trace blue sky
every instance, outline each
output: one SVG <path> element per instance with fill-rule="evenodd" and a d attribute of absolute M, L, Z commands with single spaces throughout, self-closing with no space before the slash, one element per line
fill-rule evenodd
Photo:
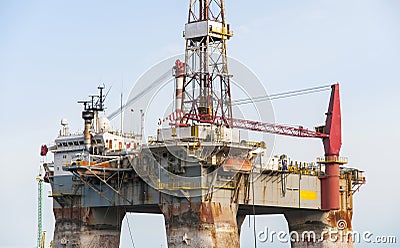
<path fill-rule="evenodd" d="M 94 92 L 99 83 L 113 85 L 108 104 L 110 111 L 118 108 L 120 91 L 129 92 L 137 78 L 150 67 L 161 60 L 184 51 L 183 29 L 187 16 L 188 1 L 10 1 L 0 0 L 0 88 L 1 152 L 3 175 L 0 185 L 3 190 L 0 211 L 0 243 L 2 247 L 34 247 L 36 238 L 36 186 L 35 177 L 38 171 L 40 144 L 51 142 L 58 134 L 60 118 L 67 117 L 70 121 L 72 130 L 81 129 L 80 106 L 75 102 Z M 396 235 L 400 239 L 400 219 L 397 178 L 400 172 L 397 158 L 400 135 L 397 129 L 400 123 L 398 96 L 400 89 L 400 2 L 393 0 L 357 0 L 319 1 L 313 0 L 291 1 L 226 1 L 227 18 L 236 35 L 228 42 L 228 54 L 249 67 L 258 75 L 268 92 L 273 93 L 337 82 L 341 83 L 343 123 L 343 142 L 342 155 L 349 157 L 350 166 L 366 170 L 368 183 L 355 196 L 354 229 L 360 231 L 370 230 L 378 235 Z M 323 114 L 327 107 L 328 93 L 304 97 L 273 101 L 276 122 L 311 127 L 323 123 Z M 137 247 L 158 247 L 165 242 L 162 218 L 158 216 L 131 215 L 129 219 Z M 312 160 L 323 153 L 321 143 L 280 137 L 276 140 L 276 152 L 286 153 L 301 160 Z M 267 225 L 285 229 L 285 223 L 281 217 L 259 217 L 256 227 L 262 230 Z M 45 228 L 51 236 L 53 222 L 50 199 L 45 199 Z M 251 245 L 251 229 L 245 221 L 242 243 L 245 248 Z M 124 221 L 121 247 L 131 247 L 127 225 Z M 310 147 L 310 151 L 302 149 L 304 142 Z M 50 188 L 46 186 L 46 195 Z"/>

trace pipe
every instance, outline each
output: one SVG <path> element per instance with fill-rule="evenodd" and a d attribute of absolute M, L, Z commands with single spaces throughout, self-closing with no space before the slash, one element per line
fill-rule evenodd
<path fill-rule="evenodd" d="M 321 208 L 325 210 L 339 210 L 340 208 L 340 183 L 339 178 L 340 176 L 339 163 L 331 162 L 333 163 L 327 163 L 325 168 L 326 176 L 321 183 L 325 185 L 324 186 L 322 193 L 322 201 Z M 337 161 L 337 158 L 329 158 L 333 161 Z"/>
<path fill-rule="evenodd" d="M 175 104 L 175 109 L 177 113 L 182 111 L 183 105 L 182 107 L 183 99 L 183 94 L 184 74 L 185 64 L 179 60 L 176 60 L 174 69 L 175 71 L 175 84 L 176 89 Z"/>
<path fill-rule="evenodd" d="M 82 117 L 84 120 L 84 143 L 86 150 L 89 150 L 91 146 L 91 136 L 90 131 L 92 127 L 92 121 L 94 118 L 94 114 L 92 111 L 88 110 L 84 110 L 82 113 Z"/>

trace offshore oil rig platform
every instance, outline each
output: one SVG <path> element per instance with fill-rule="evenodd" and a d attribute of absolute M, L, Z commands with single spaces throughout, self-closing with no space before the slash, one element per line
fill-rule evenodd
<path fill-rule="evenodd" d="M 313 130 L 234 118 L 232 110 L 230 79 L 227 62 L 226 43 L 233 34 L 225 19 L 224 0 L 190 0 L 188 20 L 184 33 L 186 41 L 185 62 L 178 61 L 173 65 L 176 89 L 174 111 L 168 119 L 170 126 L 158 129 L 156 138 L 144 142 L 143 134 L 124 133 L 110 130 L 110 121 L 103 115 L 105 97 L 104 88 L 99 86 L 99 93 L 83 103 L 84 133 L 71 134 L 66 119 L 61 120 L 62 128 L 53 145 L 42 146 L 41 156 L 46 156 L 48 150 L 54 154 L 54 162 L 42 164 L 45 170 L 43 180 L 52 186 L 53 209 L 55 220 L 53 247 L 80 248 L 96 247 L 113 248 L 119 247 L 122 220 L 127 212 L 164 214 L 168 248 L 201 247 L 240 248 L 240 229 L 246 215 L 284 214 L 291 232 L 313 232 L 317 235 L 315 240 L 292 240 L 292 247 L 354 247 L 351 235 L 352 227 L 353 195 L 366 180 L 361 170 L 344 167 L 348 160 L 339 156 L 342 142 L 339 84 L 332 85 L 325 125 Z M 326 153 L 314 163 L 297 163 L 286 155 L 267 157 L 265 141 L 241 140 L 241 129 L 296 137 L 321 139 Z M 344 237 L 333 239 L 328 235 L 331 230 L 341 233 Z"/>

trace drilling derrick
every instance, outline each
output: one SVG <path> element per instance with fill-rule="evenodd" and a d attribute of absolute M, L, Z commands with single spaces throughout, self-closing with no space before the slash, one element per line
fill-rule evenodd
<path fill-rule="evenodd" d="M 234 181 L 228 186 L 220 180 L 222 176 L 226 181 L 233 178 L 237 172 L 239 178 L 243 174 L 239 171 L 242 165 L 246 165 L 245 173 L 248 177 L 251 166 L 247 159 L 249 147 L 239 147 L 239 131 L 231 129 L 232 125 L 232 110 L 230 86 L 226 52 L 226 41 L 233 35 L 225 19 L 224 0 L 190 0 L 188 20 L 185 26 L 184 36 L 186 40 L 185 63 L 177 61 L 175 66 L 176 88 L 176 94 L 175 111 L 180 113 L 177 127 L 173 129 L 178 135 L 170 135 L 171 129 L 169 128 L 159 130 L 160 135 L 159 142 L 166 142 L 176 141 L 185 142 L 189 140 L 196 142 L 186 148 L 181 145 L 180 149 L 187 150 L 186 155 L 178 158 L 172 154 L 158 147 L 150 148 L 153 153 L 165 156 L 169 161 L 173 161 L 177 158 L 182 169 L 180 171 L 167 169 L 170 172 L 185 177 L 187 186 L 178 187 L 179 192 L 183 192 L 184 197 L 174 197 L 174 187 L 167 186 L 167 194 L 163 194 L 160 208 L 164 215 L 167 232 L 168 247 L 172 248 L 191 247 L 240 247 L 238 227 L 243 220 L 240 216 L 237 220 L 238 196 L 233 194 Z M 198 178 L 194 184 L 189 184 L 194 178 Z M 219 170 L 224 166 L 225 171 Z M 163 165 L 162 159 L 158 162 Z M 230 147 L 233 142 L 235 147 Z"/>
<path fill-rule="evenodd" d="M 224 0 L 191 0 L 189 10 L 188 21 L 185 27 L 184 35 L 186 40 L 185 61 L 185 79 L 183 89 L 183 97 L 184 99 L 182 109 L 185 114 L 181 121 L 184 124 L 192 121 L 220 124 L 227 126 L 231 126 L 232 111 L 230 87 L 226 51 L 226 42 L 232 35 L 229 26 L 225 20 Z"/>

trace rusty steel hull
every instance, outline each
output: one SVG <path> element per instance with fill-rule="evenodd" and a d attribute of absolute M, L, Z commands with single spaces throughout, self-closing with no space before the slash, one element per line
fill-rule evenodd
<path fill-rule="evenodd" d="M 239 175 L 233 178 L 233 182 L 220 187 L 214 191 L 210 190 L 208 178 L 205 176 L 201 178 L 205 186 L 192 188 L 184 185 L 179 188 L 174 187 L 167 190 L 163 187 L 164 193 L 157 188 L 152 187 L 138 175 L 133 173 L 128 175 L 112 178 L 105 183 L 95 178 L 84 178 L 76 176 L 57 176 L 51 181 L 53 189 L 54 213 L 56 223 L 54 237 L 54 247 L 78 248 L 97 247 L 119 247 L 121 223 L 126 212 L 131 212 L 163 214 L 165 219 L 168 248 L 199 247 L 240 248 L 240 227 L 246 215 L 285 214 L 288 222 L 290 231 L 313 231 L 317 234 L 333 228 L 338 229 L 337 223 L 343 219 L 346 223 L 344 232 L 351 231 L 352 205 L 353 192 L 351 175 L 344 174 L 340 175 L 339 202 L 340 210 L 321 210 L 321 185 L 319 176 L 297 174 L 284 171 L 272 171 L 268 173 L 261 173 L 254 183 L 250 183 L 249 175 Z M 319 237 L 323 242 L 294 242 L 291 247 L 353 247 L 352 241 L 332 242 L 328 239 Z M 224 174 L 219 177 L 215 177 L 214 183 L 225 179 Z M 152 180 L 150 172 L 148 176 Z"/>
<path fill-rule="evenodd" d="M 339 210 L 329 211 L 309 211 L 300 210 L 296 211 L 292 211 L 284 213 L 289 225 L 289 230 L 293 239 L 291 243 L 291 248 L 303 248 L 307 247 L 318 248 L 354 248 L 354 243 L 351 235 L 352 229 L 351 220 L 352 216 L 352 212 Z"/>
<path fill-rule="evenodd" d="M 56 208 L 53 210 L 56 222 L 55 225 L 53 245 L 54 247 L 77 248 L 90 248 L 94 247 L 115 248 L 119 247 L 120 240 L 121 222 L 125 214 L 118 208 L 75 208 Z"/>
<path fill-rule="evenodd" d="M 215 202 L 201 202 L 199 203 L 184 203 L 162 204 L 161 207 L 164 214 L 166 226 L 168 246 L 170 248 L 183 248 L 192 247 L 196 248 L 207 247 L 230 248 L 240 248 L 240 241 L 236 217 L 237 211 L 237 204 L 227 204 Z"/>

